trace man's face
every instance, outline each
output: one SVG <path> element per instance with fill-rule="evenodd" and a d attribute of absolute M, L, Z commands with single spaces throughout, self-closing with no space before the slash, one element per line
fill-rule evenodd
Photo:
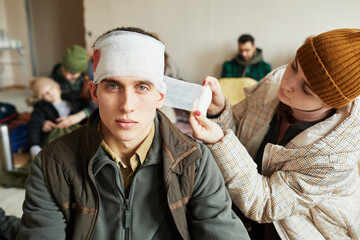
<path fill-rule="evenodd" d="M 106 142 L 111 148 L 120 144 L 124 144 L 130 147 L 137 147 L 146 137 L 150 131 L 157 109 L 162 107 L 165 99 L 165 95 L 160 93 L 151 82 L 135 77 L 127 76 L 125 77 L 114 77 L 102 80 L 97 86 L 92 82 L 90 82 L 90 90 L 94 103 L 99 106 L 99 110 L 102 123 L 102 132 Z"/>
<path fill-rule="evenodd" d="M 64 76 L 66 79 L 66 80 L 70 81 L 74 81 L 80 77 L 81 73 L 72 73 L 68 71 L 63 67 L 61 67 L 62 72 Z"/>
<path fill-rule="evenodd" d="M 253 56 L 256 49 L 256 46 L 249 41 L 248 42 L 242 43 L 238 43 L 238 53 L 242 58 L 245 62 L 247 62 L 251 60 Z"/>

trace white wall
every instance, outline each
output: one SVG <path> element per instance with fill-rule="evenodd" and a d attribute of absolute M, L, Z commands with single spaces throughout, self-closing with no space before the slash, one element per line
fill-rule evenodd
<path fill-rule="evenodd" d="M 5 8 L 5 4 L 4 0 L 0 0 L 0 30 L 7 31 L 7 22 Z M 2 81 L 3 86 L 5 86 L 9 80 L 12 75 L 12 72 L 8 70 L 12 70 L 12 68 L 8 69 L 4 66 L 6 65 L 0 65 L 0 77 Z M 1 51 L 0 54 L 0 61 L 2 62 L 6 62 L 10 61 L 10 58 L 9 53 L 5 52 L 6 51 Z"/>
<path fill-rule="evenodd" d="M 18 1 L 4 0 L 0 0 L 0 29 L 5 30 L 10 38 L 15 39 L 21 39 L 25 50 L 25 52 L 28 77 L 31 75 L 31 69 L 29 51 L 29 46 L 26 15 L 25 4 L 24 0 Z M 24 72 L 20 63 L 21 59 L 16 51 L 0 51 L 0 61 L 7 63 L 11 62 L 18 64 L 16 65 L 3 64 L 3 71 L 0 72 L 2 81 L 4 86 L 12 85 L 25 86 Z"/>
<path fill-rule="evenodd" d="M 91 37 L 86 37 L 87 45 L 89 49 L 97 37 L 106 31 L 119 26 L 131 26 L 140 27 L 148 31 L 158 33 L 161 39 L 165 44 L 167 51 L 176 62 L 180 69 L 180 73 L 184 80 L 201 83 L 204 76 L 209 75 L 219 77 L 223 61 L 232 58 L 237 51 L 237 37 L 243 33 L 250 33 L 255 37 L 257 46 L 263 49 L 265 60 L 275 67 L 285 64 L 293 57 L 297 49 L 308 36 L 337 28 L 360 28 L 360 0 L 298 0 L 253 0 L 249 1 L 237 0 L 135 0 L 84 0 L 84 11 L 85 31 L 93 33 Z"/>
<path fill-rule="evenodd" d="M 256 39 L 256 44 L 263 49 L 265 60 L 271 63 L 274 68 L 289 61 L 294 55 L 297 49 L 303 42 L 307 36 L 320 33 L 331 29 L 348 27 L 360 28 L 360 0 L 298 0 L 253 0 L 249 1 L 237 0 L 97 0 L 83 0 L 84 10 L 85 37 L 88 49 L 90 49 L 96 37 L 108 30 L 120 26 L 134 26 L 158 33 L 161 39 L 166 45 L 167 51 L 176 62 L 180 70 L 181 76 L 188 81 L 200 83 L 205 75 L 212 75 L 219 78 L 222 62 L 233 57 L 237 49 L 237 37 L 243 33 L 251 33 Z M 26 50 L 29 75 L 31 75 L 26 18 L 24 0 L 0 0 L 0 28 L 8 31 L 10 37 L 22 40 Z M 21 67 L 5 66 L 1 76 L 6 86 L 24 85 Z M 16 53 L 0 53 L 0 61 L 18 60 Z M 87 32 L 91 32 L 92 36 L 88 37 Z M 49 22 L 45 18 L 43 22 Z"/>
<path fill-rule="evenodd" d="M 30 3 L 30 14 L 32 19 L 34 42 L 34 49 L 36 62 L 37 74 L 41 76 L 46 76 L 50 74 L 55 64 L 59 63 L 61 60 L 66 48 L 73 44 L 77 44 L 81 46 L 85 46 L 85 39 L 83 15 L 83 4 L 82 0 L 31 0 Z"/>
<path fill-rule="evenodd" d="M 32 20 L 33 46 L 35 56 L 32 56 L 36 63 L 35 64 L 38 75 L 49 75 L 54 65 L 60 61 L 66 48 L 72 44 L 78 44 L 84 46 L 85 42 L 83 15 L 83 0 L 31 0 L 29 3 L 29 10 Z M 28 30 L 28 25 L 25 4 L 26 0 L 0 0 L 0 29 L 5 30 L 10 38 L 22 40 L 25 50 L 28 76 L 27 79 L 32 77 L 32 71 L 30 59 L 30 52 Z M 25 86 L 24 74 L 21 65 L 7 65 L 1 65 L 3 70 L 0 75 L 5 87 L 21 86 Z M 0 51 L 0 62 L 20 62 L 19 56 L 14 50 L 8 51 Z"/>

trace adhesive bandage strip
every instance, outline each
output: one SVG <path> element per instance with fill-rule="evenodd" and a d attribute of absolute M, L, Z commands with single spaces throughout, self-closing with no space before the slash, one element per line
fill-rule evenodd
<path fill-rule="evenodd" d="M 211 102 L 212 98 L 212 94 L 211 90 L 209 86 L 203 86 L 198 84 L 192 83 L 187 82 L 176 79 L 170 77 L 164 76 L 164 82 L 166 85 L 166 90 L 165 105 L 168 106 L 189 111 L 194 111 L 199 110 L 202 114 L 206 115 L 207 110 Z"/>

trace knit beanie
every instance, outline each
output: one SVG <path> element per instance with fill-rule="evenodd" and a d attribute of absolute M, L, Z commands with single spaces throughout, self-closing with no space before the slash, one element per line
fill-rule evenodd
<path fill-rule="evenodd" d="M 315 93 L 326 103 L 333 108 L 339 108 L 346 105 L 360 95 L 360 29 L 338 29 L 323 33 L 314 37 L 310 37 L 297 51 L 297 59 L 307 79 Z"/>
<path fill-rule="evenodd" d="M 67 71 L 71 73 L 79 73 L 83 72 L 87 69 L 89 60 L 88 55 L 86 49 L 78 45 L 72 45 L 66 49 L 65 53 L 62 60 L 62 65 L 65 69 Z"/>

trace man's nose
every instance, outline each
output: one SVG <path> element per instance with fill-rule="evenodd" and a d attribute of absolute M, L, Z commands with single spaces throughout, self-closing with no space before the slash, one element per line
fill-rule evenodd
<path fill-rule="evenodd" d="M 126 90 L 121 93 L 120 92 L 121 96 L 119 107 L 119 110 L 126 113 L 131 112 L 134 110 L 134 103 L 135 99 L 134 98 L 134 94 L 130 91 L 126 91 Z"/>

